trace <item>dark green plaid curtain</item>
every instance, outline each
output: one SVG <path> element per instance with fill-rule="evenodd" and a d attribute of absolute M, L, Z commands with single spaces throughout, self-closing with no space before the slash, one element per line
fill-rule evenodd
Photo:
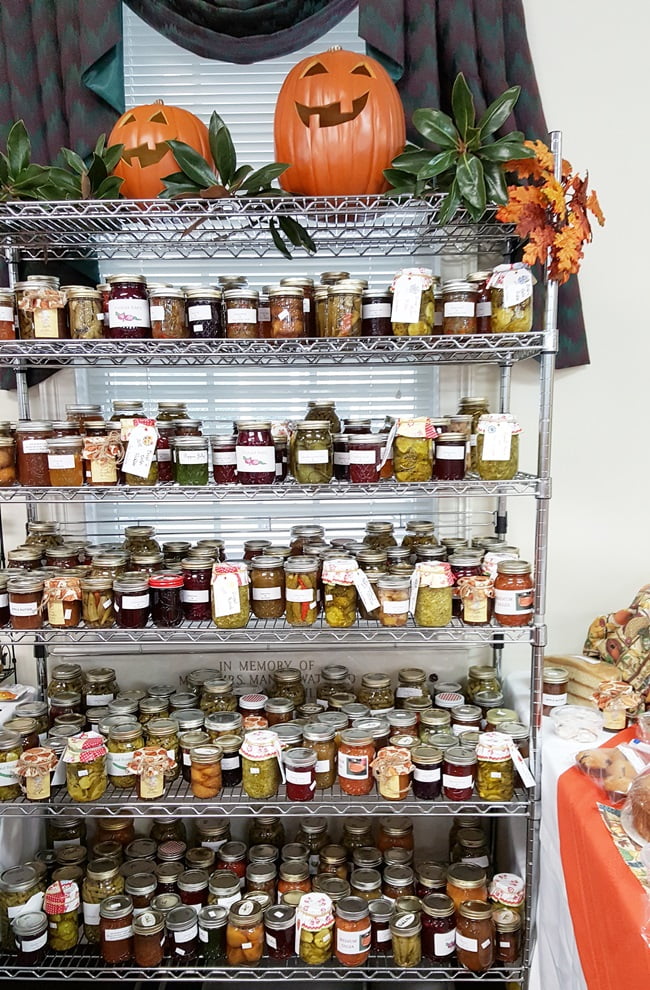
<path fill-rule="evenodd" d="M 121 4 L 117 2 L 95 3 L 88 0 L 4 0 L 0 5 L 0 143 L 4 146 L 11 124 L 19 118 L 24 120 L 32 142 L 32 160 L 41 164 L 53 164 L 62 146 L 71 147 L 84 157 L 89 153 L 100 133 L 109 132 L 124 107 Z M 56 274 L 63 283 L 96 284 L 98 277 L 98 267 L 91 263 L 76 266 L 41 263 L 21 266 L 21 277 L 34 272 Z M 0 370 L 0 388 L 15 388 L 15 376 L 9 369 Z M 34 372 L 29 375 L 30 384 L 36 384 L 52 372 Z M 3 262 L 0 266 L 0 284 L 7 284 L 7 273 Z"/>
<path fill-rule="evenodd" d="M 360 0 L 360 34 L 367 43 L 369 53 L 383 63 L 395 81 L 403 101 L 409 127 L 413 111 L 419 107 L 438 107 L 449 112 L 452 84 L 458 72 L 463 72 L 474 94 L 479 113 L 510 85 L 521 85 L 522 93 L 506 130 L 516 127 L 532 139 L 549 140 L 527 38 L 522 0 Z M 590 363 L 577 278 L 573 277 L 559 292 L 560 346 L 557 361 L 557 368 L 573 367 Z M 422 139 L 412 127 L 408 137 L 419 144 Z M 541 326 L 541 306 L 535 317 Z M 536 296 L 541 304 L 542 292 Z"/>
<path fill-rule="evenodd" d="M 239 64 L 248 64 L 294 52 L 318 39 L 357 6 L 357 0 L 125 0 L 134 12 L 171 41 L 201 56 Z"/>

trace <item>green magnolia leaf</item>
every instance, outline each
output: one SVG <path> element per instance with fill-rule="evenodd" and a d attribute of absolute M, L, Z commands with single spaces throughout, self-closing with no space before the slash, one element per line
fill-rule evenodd
<path fill-rule="evenodd" d="M 420 170 L 417 175 L 418 179 L 429 179 L 439 175 L 448 169 L 453 168 L 458 159 L 458 152 L 455 149 L 443 152 L 429 159 L 428 163 Z"/>
<path fill-rule="evenodd" d="M 247 175 L 253 171 L 253 167 L 246 164 L 239 167 L 235 172 L 229 185 L 229 189 L 232 194 L 236 193 L 240 189 L 243 182 Z"/>
<path fill-rule="evenodd" d="M 287 259 L 291 260 L 292 256 L 283 240 L 278 228 L 277 221 L 273 218 L 269 218 L 269 227 L 273 241 L 276 247 Z"/>
<path fill-rule="evenodd" d="M 220 129 L 225 128 L 227 129 L 227 125 L 221 116 L 215 111 L 213 111 L 210 118 L 209 127 L 209 132 L 216 134 Z"/>
<path fill-rule="evenodd" d="M 85 163 L 79 155 L 70 149 L 62 148 L 61 150 L 61 154 L 64 160 L 70 169 L 78 175 L 82 175 L 86 169 Z"/>
<path fill-rule="evenodd" d="M 94 198 L 107 200 L 118 199 L 120 195 L 120 190 L 123 183 L 124 179 L 118 176 L 110 175 L 100 183 L 94 192 Z"/>
<path fill-rule="evenodd" d="M 480 148 L 480 131 L 478 127 L 468 127 L 465 142 L 466 150 L 475 151 Z"/>
<path fill-rule="evenodd" d="M 246 178 L 242 184 L 242 188 L 245 189 L 248 195 L 254 195 L 260 191 L 268 188 L 274 180 L 284 173 L 291 165 L 283 163 L 271 163 L 253 172 Z"/>
<path fill-rule="evenodd" d="M 486 190 L 482 163 L 476 156 L 468 155 L 463 155 L 459 161 L 456 172 L 456 179 L 460 194 L 470 207 L 475 208 L 481 215 L 485 212 L 486 204 Z"/>
<path fill-rule="evenodd" d="M 101 157 L 102 157 L 106 146 L 106 135 L 107 134 L 103 133 L 98 136 L 93 152 L 93 153 Z"/>
<path fill-rule="evenodd" d="M 175 175 L 182 175 L 185 181 L 170 181 L 170 176 L 162 179 L 165 189 L 159 193 L 159 197 L 169 199 L 173 198 L 179 195 L 191 195 L 198 198 L 201 192 L 205 187 L 192 182 L 182 173 L 175 173 Z"/>
<path fill-rule="evenodd" d="M 505 174 L 500 164 L 489 162 L 483 162 L 487 198 L 488 202 L 501 205 L 508 202 L 508 194 Z"/>
<path fill-rule="evenodd" d="M 194 149 L 183 142 L 175 140 L 170 140 L 166 142 L 170 148 L 180 168 L 185 174 L 189 180 L 201 188 L 208 188 L 216 182 L 216 176 L 204 158 Z"/>
<path fill-rule="evenodd" d="M 16 177 L 29 165 L 31 157 L 31 143 L 24 122 L 18 119 L 12 126 L 7 138 L 6 150 L 9 166 L 10 174 Z"/>
<path fill-rule="evenodd" d="M 510 115 L 520 95 L 521 87 L 517 86 L 513 86 L 500 95 L 492 104 L 490 104 L 481 118 L 478 125 L 482 142 L 488 136 L 498 130 L 505 122 Z"/>
<path fill-rule="evenodd" d="M 475 109 L 473 96 L 465 79 L 464 75 L 461 71 L 456 77 L 452 90 L 452 107 L 457 129 L 463 141 L 467 140 L 468 129 L 474 126 L 475 118 Z"/>
<path fill-rule="evenodd" d="M 389 190 L 390 193 L 396 189 L 403 191 L 411 191 L 415 185 L 415 181 L 408 176 L 404 171 L 392 168 L 383 169 L 383 174 L 386 179 L 394 189 Z"/>
<path fill-rule="evenodd" d="M 106 148 L 102 155 L 103 160 L 109 173 L 113 171 L 117 165 L 122 155 L 124 148 L 124 144 L 117 144 Z"/>
<path fill-rule="evenodd" d="M 415 126 L 420 133 L 431 142 L 443 148 L 452 148 L 458 146 L 460 139 L 458 132 L 451 118 L 440 110 L 423 108 L 415 111 L 412 118 Z"/>
<path fill-rule="evenodd" d="M 7 158 L 4 154 L 0 153 L 0 184 L 6 184 L 8 180 L 9 176 L 9 167 Z"/>
<path fill-rule="evenodd" d="M 292 217 L 283 216 L 278 219 L 279 226 L 291 243 L 298 247 L 305 247 L 310 253 L 315 253 L 316 249 L 315 243 L 306 228 Z"/>
<path fill-rule="evenodd" d="M 108 171 L 105 163 L 102 159 L 94 153 L 88 170 L 88 178 L 91 185 L 91 189 L 101 184 L 108 175 Z"/>
<path fill-rule="evenodd" d="M 457 179 L 455 178 L 449 191 L 442 204 L 438 217 L 438 221 L 439 225 L 443 226 L 450 222 L 457 212 L 460 205 L 461 198 L 458 186 Z"/>
<path fill-rule="evenodd" d="M 214 141 L 211 135 L 210 142 L 214 161 L 222 183 L 227 187 L 231 183 L 237 167 L 237 160 L 235 148 L 232 139 L 231 135 L 227 127 L 222 127 L 214 136 Z"/>
<path fill-rule="evenodd" d="M 432 153 L 419 149 L 405 152 L 395 158 L 391 163 L 391 168 L 403 171 L 410 172 L 415 175 L 432 159 Z"/>
<path fill-rule="evenodd" d="M 480 150 L 480 157 L 485 160 L 495 162 L 507 162 L 521 158 L 531 157 L 534 153 L 530 148 L 525 147 L 521 141 L 517 140 L 511 140 L 511 136 L 509 135 L 497 141 L 484 145 Z"/>
<path fill-rule="evenodd" d="M 30 164 L 18 175 L 11 180 L 11 185 L 15 188 L 35 187 L 44 183 L 50 181 L 50 169 L 37 164 Z"/>

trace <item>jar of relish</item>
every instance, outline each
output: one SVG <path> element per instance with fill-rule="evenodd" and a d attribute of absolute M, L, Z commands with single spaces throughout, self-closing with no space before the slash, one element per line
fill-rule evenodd
<path fill-rule="evenodd" d="M 275 448 L 271 432 L 271 423 L 267 421 L 242 420 L 237 422 L 237 439 L 236 450 L 237 476 L 240 483 L 253 485 L 264 484 L 272 484 L 276 476 Z"/>

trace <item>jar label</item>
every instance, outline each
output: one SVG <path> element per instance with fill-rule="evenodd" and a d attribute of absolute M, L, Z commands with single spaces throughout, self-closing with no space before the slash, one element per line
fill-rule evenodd
<path fill-rule="evenodd" d="M 223 757 L 221 762 L 222 770 L 235 770 L 239 768 L 240 764 L 240 759 L 239 755 L 234 755 L 236 756 Z"/>
<path fill-rule="evenodd" d="M 395 279 L 391 313 L 391 322 L 396 323 L 415 323 L 419 321 L 420 315 L 421 300 L 423 288 L 423 280 L 418 277 L 411 277 L 403 276 Z"/>
<path fill-rule="evenodd" d="M 220 840 L 202 840 L 200 844 L 202 848 L 208 848 L 214 850 L 215 852 L 219 850 L 229 839 L 225 838 Z M 219 904 L 225 903 L 224 901 L 220 900 L 218 902 Z M 234 901 L 230 902 L 234 904 Z"/>
<path fill-rule="evenodd" d="M 478 726 L 467 723 L 468 724 L 460 723 L 452 723 L 451 728 L 451 732 L 455 735 L 459 736 L 466 731 L 469 731 L 475 728 L 478 728 Z"/>
<path fill-rule="evenodd" d="M 258 310 L 258 318 L 259 322 L 269 323 L 271 319 L 271 312 L 269 306 L 260 306 Z"/>
<path fill-rule="evenodd" d="M 10 601 L 9 605 L 10 615 L 15 616 L 33 616 L 38 615 L 39 607 L 37 602 L 18 602 Z"/>
<path fill-rule="evenodd" d="M 144 299 L 130 298 L 132 299 L 110 299 L 108 303 L 108 314 L 109 328 L 150 328 L 150 313 L 148 300 Z"/>
<path fill-rule="evenodd" d="M 297 450 L 297 460 L 299 464 L 317 464 L 328 463 L 331 454 L 327 448 L 322 450 Z"/>
<path fill-rule="evenodd" d="M 277 320 L 283 322 L 284 322 L 290 319 L 291 315 L 288 309 L 284 308 L 277 313 Z"/>
<path fill-rule="evenodd" d="M 456 945 L 456 929 L 452 928 L 450 931 L 442 933 L 434 932 L 434 955 L 439 958 L 447 956 L 454 952 Z"/>
<path fill-rule="evenodd" d="M 241 899 L 241 895 L 238 891 L 235 895 L 222 896 L 218 895 L 216 898 L 216 904 L 227 908 L 231 907 L 235 903 L 239 902 Z"/>
<path fill-rule="evenodd" d="M 181 464 L 193 465 L 200 464 L 208 464 L 208 455 L 207 450 L 201 450 L 187 451 L 179 450 L 178 455 L 178 463 Z"/>
<path fill-rule="evenodd" d="M 533 295 L 532 275 L 529 269 L 523 268 L 504 272 L 500 277 L 500 286 L 503 292 L 503 304 L 505 308 L 511 308 L 520 305 Z"/>
<path fill-rule="evenodd" d="M 543 693 L 542 698 L 543 705 L 547 707 L 555 707 L 567 705 L 567 693 L 565 693 L 554 695 Z"/>
<path fill-rule="evenodd" d="M 210 602 L 210 594 L 209 589 L 201 590 L 190 590 L 183 588 L 185 589 L 181 589 L 181 602 L 189 604 Z M 239 603 L 238 605 L 238 611 L 239 609 Z"/>
<path fill-rule="evenodd" d="M 241 604 L 237 577 L 234 573 L 217 574 L 213 583 L 213 614 L 214 618 L 219 618 L 237 614 L 241 611 Z"/>
<path fill-rule="evenodd" d="M 465 446 L 458 445 L 456 446 L 450 443 L 444 443 L 436 446 L 435 455 L 435 460 L 451 460 L 460 461 L 465 459 L 466 453 Z"/>
<path fill-rule="evenodd" d="M 26 903 L 19 905 L 13 905 L 6 908 L 7 916 L 10 921 L 21 914 L 36 911 L 43 911 L 43 905 L 44 895 L 41 891 L 31 895 Z"/>
<path fill-rule="evenodd" d="M 487 317 L 491 316 L 492 310 L 491 303 L 492 302 L 488 301 L 477 302 L 476 309 L 476 313 L 477 317 Z"/>
<path fill-rule="evenodd" d="M 469 788 L 473 788 L 474 781 L 472 775 L 462 776 L 454 776 L 443 773 L 442 780 L 443 787 L 452 790 L 461 790 Z"/>
<path fill-rule="evenodd" d="M 456 934 L 456 946 L 470 952 L 478 952 L 478 943 L 477 939 L 469 938 L 458 931 Z"/>
<path fill-rule="evenodd" d="M 220 466 L 229 466 L 236 465 L 237 461 L 236 453 L 233 449 L 232 451 L 213 451 L 213 464 Z"/>
<path fill-rule="evenodd" d="M 391 303 L 369 303 L 362 306 L 362 319 L 385 318 L 390 318 L 391 314 Z"/>
<path fill-rule="evenodd" d="M 350 450 L 349 455 L 349 464 L 363 464 L 368 465 L 377 463 L 377 455 L 375 449 L 369 450 Z"/>
<path fill-rule="evenodd" d="M 481 948 L 485 949 L 486 948 L 490 945 L 492 940 L 490 938 L 486 938 L 481 944 Z"/>
<path fill-rule="evenodd" d="M 453 302 L 444 302 L 444 317 L 475 317 L 475 303 L 471 301 L 453 301 Z"/>
<path fill-rule="evenodd" d="M 282 587 L 258 588 L 253 587 L 253 600 L 260 601 L 268 601 L 281 599 L 282 595 Z"/>
<path fill-rule="evenodd" d="M 315 600 L 315 594 L 314 589 L 309 588 L 307 589 L 292 589 L 286 588 L 286 600 L 289 602 L 297 602 L 302 603 L 307 602 L 311 602 Z"/>
<path fill-rule="evenodd" d="M 2 608 L 7 607 L 9 602 L 9 598 L 8 593 L 0 593 L 0 607 Z"/>
<path fill-rule="evenodd" d="M 212 309 L 210 305 L 206 304 L 195 304 L 188 306 L 187 317 L 189 322 L 195 322 L 205 320 L 211 321 L 212 317 Z"/>
<path fill-rule="evenodd" d="M 60 759 L 53 773 L 51 783 L 53 787 L 64 784 L 66 779 L 66 769 L 65 771 L 66 764 Z M 42 741 L 40 745 L 45 745 Z"/>
<path fill-rule="evenodd" d="M 334 465 L 347 466 L 350 464 L 350 451 L 334 451 L 333 457 L 333 461 Z"/>
<path fill-rule="evenodd" d="M 307 296 L 303 296 L 303 312 L 309 313 L 311 310 L 311 299 Z"/>
<path fill-rule="evenodd" d="M 74 469 L 75 465 L 75 455 L 62 455 L 48 454 L 48 467 L 53 470 L 59 470 Z"/>
<path fill-rule="evenodd" d="M 266 942 L 269 947 L 273 949 L 277 949 L 277 939 L 271 933 L 267 931 L 266 934 Z"/>
<path fill-rule="evenodd" d="M 209 939 L 209 935 L 207 930 L 203 928 L 199 927 L 199 941 L 204 943 L 208 943 Z"/>
<path fill-rule="evenodd" d="M 423 694 L 423 689 L 417 687 L 405 686 L 399 686 L 396 690 L 395 697 L 398 698 L 421 697 Z"/>
<path fill-rule="evenodd" d="M 43 934 L 32 939 L 23 939 L 21 942 L 21 950 L 28 953 L 36 951 L 46 945 L 48 936 L 46 930 Z"/>
<path fill-rule="evenodd" d="M 317 760 L 315 769 L 317 773 L 325 773 L 329 772 L 332 768 L 332 761 L 327 759 L 323 760 Z"/>
<path fill-rule="evenodd" d="M 122 927 L 113 929 L 109 928 L 106 928 L 103 933 L 103 939 L 106 941 L 121 941 L 132 937 L 133 933 L 132 925 Z"/>
<path fill-rule="evenodd" d="M 0 306 L 0 322 L 9 322 L 13 324 L 14 320 L 14 314 L 12 306 Z"/>
<path fill-rule="evenodd" d="M 377 943 L 387 942 L 391 940 L 391 934 L 390 929 L 389 927 L 383 928 L 376 929 L 375 934 L 375 938 Z"/>
<path fill-rule="evenodd" d="M 198 922 L 187 929 L 182 931 L 174 931 L 173 934 L 175 943 L 186 943 L 197 937 L 198 933 Z M 195 907 L 200 909 L 200 904 Z"/>
<path fill-rule="evenodd" d="M 132 752 L 122 753 L 113 753 L 109 752 L 107 756 L 107 771 L 110 776 L 130 776 L 129 771 L 127 769 L 127 765 L 132 758 Z"/>
<path fill-rule="evenodd" d="M 437 308 L 434 314 L 434 327 L 438 327 L 441 328 L 443 324 L 443 315 L 441 309 Z"/>
<path fill-rule="evenodd" d="M 50 310 L 35 310 L 33 313 L 34 335 L 35 339 L 41 339 L 46 338 L 50 339 L 59 337 L 58 309 L 52 309 Z"/>
<path fill-rule="evenodd" d="M 130 595 L 124 594 L 122 597 L 121 607 L 125 610 L 133 610 L 147 608 L 149 607 L 149 594 L 135 595 Z"/>
<path fill-rule="evenodd" d="M 48 454 L 48 444 L 47 440 L 41 439 L 25 439 L 21 441 L 24 454 Z"/>
<path fill-rule="evenodd" d="M 352 780 L 367 780 L 369 777 L 369 760 L 367 756 L 362 754 L 347 754 L 339 751 L 338 756 L 338 772 L 340 777 Z"/>
<path fill-rule="evenodd" d="M 90 460 L 91 481 L 98 484 L 105 483 L 112 483 L 117 481 L 117 470 L 115 460 L 104 461 Z"/>
<path fill-rule="evenodd" d="M 463 618 L 465 622 L 483 623 L 487 623 L 488 619 L 488 601 L 487 597 L 474 601 L 471 596 L 464 599 L 462 603 L 463 611 Z"/>
<path fill-rule="evenodd" d="M 465 863 L 478 866 L 483 868 L 487 868 L 490 864 L 489 856 L 485 855 L 480 856 L 462 856 L 461 862 Z"/>
<path fill-rule="evenodd" d="M 534 597 L 532 588 L 517 591 L 513 590 L 508 590 L 495 588 L 494 607 L 494 611 L 499 614 L 512 615 L 532 614 Z"/>
<path fill-rule="evenodd" d="M 57 626 L 64 625 L 65 622 L 63 602 L 54 600 L 47 603 L 47 618 L 50 625 Z"/>
<path fill-rule="evenodd" d="M 0 787 L 5 786 L 10 786 L 18 781 L 18 778 L 15 772 L 17 764 L 17 759 L 0 764 Z"/>
<path fill-rule="evenodd" d="M 371 709 L 370 714 L 371 717 L 379 717 L 384 716 L 394 711 L 393 706 L 388 708 L 376 709 Z"/>
<path fill-rule="evenodd" d="M 189 751 L 183 750 L 182 759 L 183 765 L 187 766 L 191 766 L 191 759 Z"/>
<path fill-rule="evenodd" d="M 165 310 L 164 306 L 160 305 L 150 305 L 150 317 L 151 321 L 163 321 L 165 317 Z"/>
<path fill-rule="evenodd" d="M 56 849 L 74 845 L 81 846 L 81 841 L 79 837 L 74 838 L 63 839 L 57 840 L 53 840 L 52 846 L 56 851 Z"/>
<path fill-rule="evenodd" d="M 356 955 L 364 952 L 369 949 L 371 938 L 371 929 L 369 925 L 367 928 L 360 931 L 353 932 L 347 931 L 337 927 L 336 934 L 336 948 L 337 952 L 343 955 Z"/>
<path fill-rule="evenodd" d="M 298 771 L 287 768 L 285 769 L 286 776 L 286 781 L 290 783 L 302 786 L 309 786 L 312 782 L 312 778 L 311 771 Z"/>
<path fill-rule="evenodd" d="M 156 458 L 159 463 L 167 462 L 171 461 L 171 448 L 158 448 L 156 452 Z"/>
<path fill-rule="evenodd" d="M 373 588 L 365 572 L 358 567 L 353 575 L 354 583 L 359 596 L 364 606 L 368 612 L 372 612 L 379 607 L 379 601 L 376 596 Z"/>
<path fill-rule="evenodd" d="M 381 608 L 385 614 L 406 614 L 409 610 L 409 604 L 408 600 L 398 601 L 393 601 L 388 600 L 381 602 Z"/>
<path fill-rule="evenodd" d="M 440 781 L 441 773 L 440 767 L 426 768 L 420 768 L 416 766 L 414 769 L 414 780 L 422 782 L 431 782 Z"/>
<path fill-rule="evenodd" d="M 244 446 L 236 445 L 236 463 L 238 472 L 251 473 L 275 473 L 275 446 Z"/>
<path fill-rule="evenodd" d="M 233 308 L 227 310 L 227 322 L 229 325 L 234 324 L 256 324 L 258 320 L 257 308 L 250 309 L 246 308 Z"/>
<path fill-rule="evenodd" d="M 483 434 L 483 445 L 481 457 L 483 461 L 509 461 L 511 454 L 513 424 L 508 422 L 498 422 L 494 423 L 489 423 Z"/>

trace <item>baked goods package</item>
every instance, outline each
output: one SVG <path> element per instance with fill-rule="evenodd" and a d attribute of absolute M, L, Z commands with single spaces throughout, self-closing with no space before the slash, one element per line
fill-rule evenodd
<path fill-rule="evenodd" d="M 650 742 L 634 739 L 615 747 L 586 749 L 576 753 L 576 762 L 580 769 L 600 785 L 609 804 L 618 804 L 626 798 L 634 781 L 650 767 Z"/>

